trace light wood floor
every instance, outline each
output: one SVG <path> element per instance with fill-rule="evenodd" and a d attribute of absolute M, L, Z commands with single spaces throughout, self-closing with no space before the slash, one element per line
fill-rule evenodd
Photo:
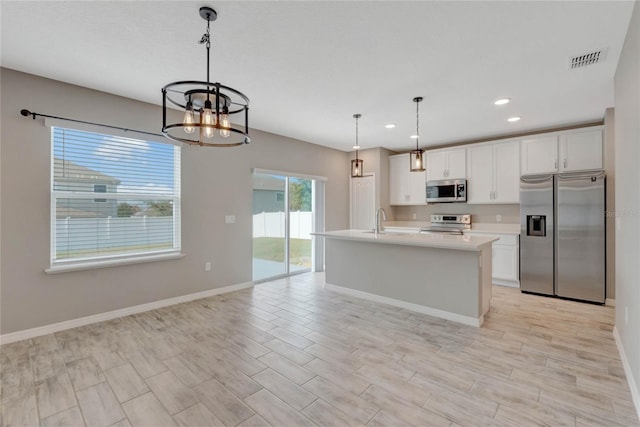
<path fill-rule="evenodd" d="M 322 288 L 323 274 L 307 274 L 254 286 L 248 289 L 2 346 L 2 425 L 51 426 L 225 426 L 387 425 L 550 426 L 639 425 L 612 335 L 613 312 L 610 308 L 521 294 L 518 290 L 494 286 L 491 312 L 483 328 L 470 327 L 334 293 Z"/>

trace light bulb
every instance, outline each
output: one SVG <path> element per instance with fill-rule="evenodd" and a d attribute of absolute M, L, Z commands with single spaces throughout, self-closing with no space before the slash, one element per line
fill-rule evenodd
<path fill-rule="evenodd" d="M 188 102 L 186 108 L 184 118 L 183 120 L 184 128 L 183 128 L 186 133 L 190 134 L 194 132 L 195 128 L 194 126 L 188 126 L 195 124 L 193 107 L 191 102 Z"/>
<path fill-rule="evenodd" d="M 214 135 L 214 124 L 215 126 L 214 116 L 211 109 L 211 100 L 205 101 L 204 109 L 202 115 L 202 124 L 206 126 L 204 126 L 204 133 L 205 137 L 210 138 Z"/>
<path fill-rule="evenodd" d="M 416 158 L 416 168 L 419 169 L 421 168 L 422 160 L 421 162 L 421 158 L 422 157 L 418 156 Z"/>
<path fill-rule="evenodd" d="M 231 135 L 231 131 L 229 130 L 230 126 L 229 116 L 228 114 L 228 110 L 225 106 L 220 117 L 220 124 L 221 128 L 220 131 L 220 135 L 225 138 L 229 137 Z"/>

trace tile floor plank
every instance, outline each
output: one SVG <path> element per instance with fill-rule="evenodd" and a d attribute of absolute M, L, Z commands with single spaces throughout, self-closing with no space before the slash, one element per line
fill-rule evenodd
<path fill-rule="evenodd" d="M 215 379 L 211 379 L 196 386 L 194 389 L 198 394 L 201 402 L 205 404 L 209 410 L 213 413 L 226 425 L 234 425 L 238 424 L 254 415 L 254 412 L 250 409 L 240 400 Z"/>
<path fill-rule="evenodd" d="M 124 402 L 143 394 L 147 393 L 149 389 L 144 381 L 131 365 L 127 363 L 116 367 L 106 371 L 104 373 L 112 389 L 120 402 Z"/>
<path fill-rule="evenodd" d="M 85 388 L 77 392 L 78 401 L 80 408 L 88 426 L 109 426 L 125 418 L 125 415 L 114 393 L 106 381 L 96 385 Z"/>
<path fill-rule="evenodd" d="M 199 402 L 194 405 L 174 415 L 174 418 L 180 427 L 208 426 L 209 427 L 225 427 L 225 424 L 221 421 L 202 403 Z"/>
<path fill-rule="evenodd" d="M 151 390 L 171 415 L 175 414 L 197 403 L 199 400 L 197 393 L 190 388 L 186 386 L 170 371 L 166 371 L 154 376 L 150 377 L 145 380 Z"/>
<path fill-rule="evenodd" d="M 315 424 L 299 412 L 289 406 L 268 391 L 263 389 L 245 399 L 245 401 L 251 408 L 268 422 L 275 426 L 284 426 L 288 425 L 300 427 L 309 426 L 315 426 Z"/>
<path fill-rule="evenodd" d="M 66 410 L 50 416 L 41 420 L 40 427 L 84 427 L 85 423 L 79 408 L 74 406 L 73 408 Z"/>
<path fill-rule="evenodd" d="M 130 422 L 133 427 L 140 427 L 159 426 L 168 427 L 177 426 L 174 420 L 167 412 L 159 400 L 155 397 L 153 393 L 149 392 L 124 403 L 122 406 Z"/>

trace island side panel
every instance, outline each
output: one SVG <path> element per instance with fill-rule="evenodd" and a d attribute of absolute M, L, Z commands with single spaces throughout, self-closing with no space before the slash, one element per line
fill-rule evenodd
<path fill-rule="evenodd" d="M 481 254 L 482 267 L 480 272 L 481 284 L 481 300 L 480 313 L 484 316 L 490 309 L 490 303 L 492 295 L 492 244 L 482 245 Z"/>
<path fill-rule="evenodd" d="M 326 238 L 326 253 L 325 257 L 326 281 L 329 284 L 402 301 L 477 319 L 481 318 L 483 306 L 481 296 L 483 277 L 480 260 L 481 251 L 470 251 L 364 242 Z M 490 253 L 488 258 L 491 263 Z"/>

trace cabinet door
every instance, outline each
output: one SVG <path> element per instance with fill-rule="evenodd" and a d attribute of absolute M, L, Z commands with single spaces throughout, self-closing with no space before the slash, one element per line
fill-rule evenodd
<path fill-rule="evenodd" d="M 512 246 L 498 245 L 494 243 L 493 246 L 493 261 L 492 265 L 493 271 L 491 276 L 495 279 L 499 279 L 517 282 L 519 280 L 518 273 L 518 246 Z"/>
<path fill-rule="evenodd" d="M 408 198 L 408 188 L 409 158 L 409 154 L 404 155 L 390 156 L 389 159 L 389 199 L 391 205 L 400 205 L 409 203 Z"/>
<path fill-rule="evenodd" d="M 557 136 L 546 137 L 527 139 L 521 141 L 521 174 L 524 175 L 540 173 L 550 173 L 557 172 L 558 168 L 558 164 L 557 159 L 558 155 Z"/>
<path fill-rule="evenodd" d="M 447 179 L 445 174 L 447 167 L 447 155 L 446 151 L 439 151 L 435 152 L 426 152 L 427 162 L 427 181 L 442 180 Z"/>
<path fill-rule="evenodd" d="M 560 137 L 560 171 L 574 171 L 585 170 L 602 169 L 603 163 L 602 130 L 596 130 L 594 131 L 586 131 L 567 134 Z"/>
<path fill-rule="evenodd" d="M 494 175 L 493 146 L 491 145 L 472 147 L 467 149 L 468 163 L 467 173 L 468 179 L 468 203 L 492 203 Z M 520 181 L 518 176 L 517 182 Z"/>
<path fill-rule="evenodd" d="M 413 205 L 426 204 L 426 199 L 425 172 L 414 172 L 408 171 L 408 187 L 409 202 Z"/>
<path fill-rule="evenodd" d="M 359 178 L 351 178 L 351 218 L 350 229 L 358 229 L 371 230 L 375 225 L 375 176 L 366 176 Z"/>
<path fill-rule="evenodd" d="M 519 203 L 520 165 L 519 159 L 520 155 L 519 144 L 516 140 L 512 142 L 494 144 L 494 192 L 492 202 L 497 203 Z M 470 180 L 470 184 L 474 181 Z"/>
<path fill-rule="evenodd" d="M 460 149 L 447 150 L 447 166 L 446 179 L 462 179 L 466 178 L 466 149 L 460 147 Z"/>

